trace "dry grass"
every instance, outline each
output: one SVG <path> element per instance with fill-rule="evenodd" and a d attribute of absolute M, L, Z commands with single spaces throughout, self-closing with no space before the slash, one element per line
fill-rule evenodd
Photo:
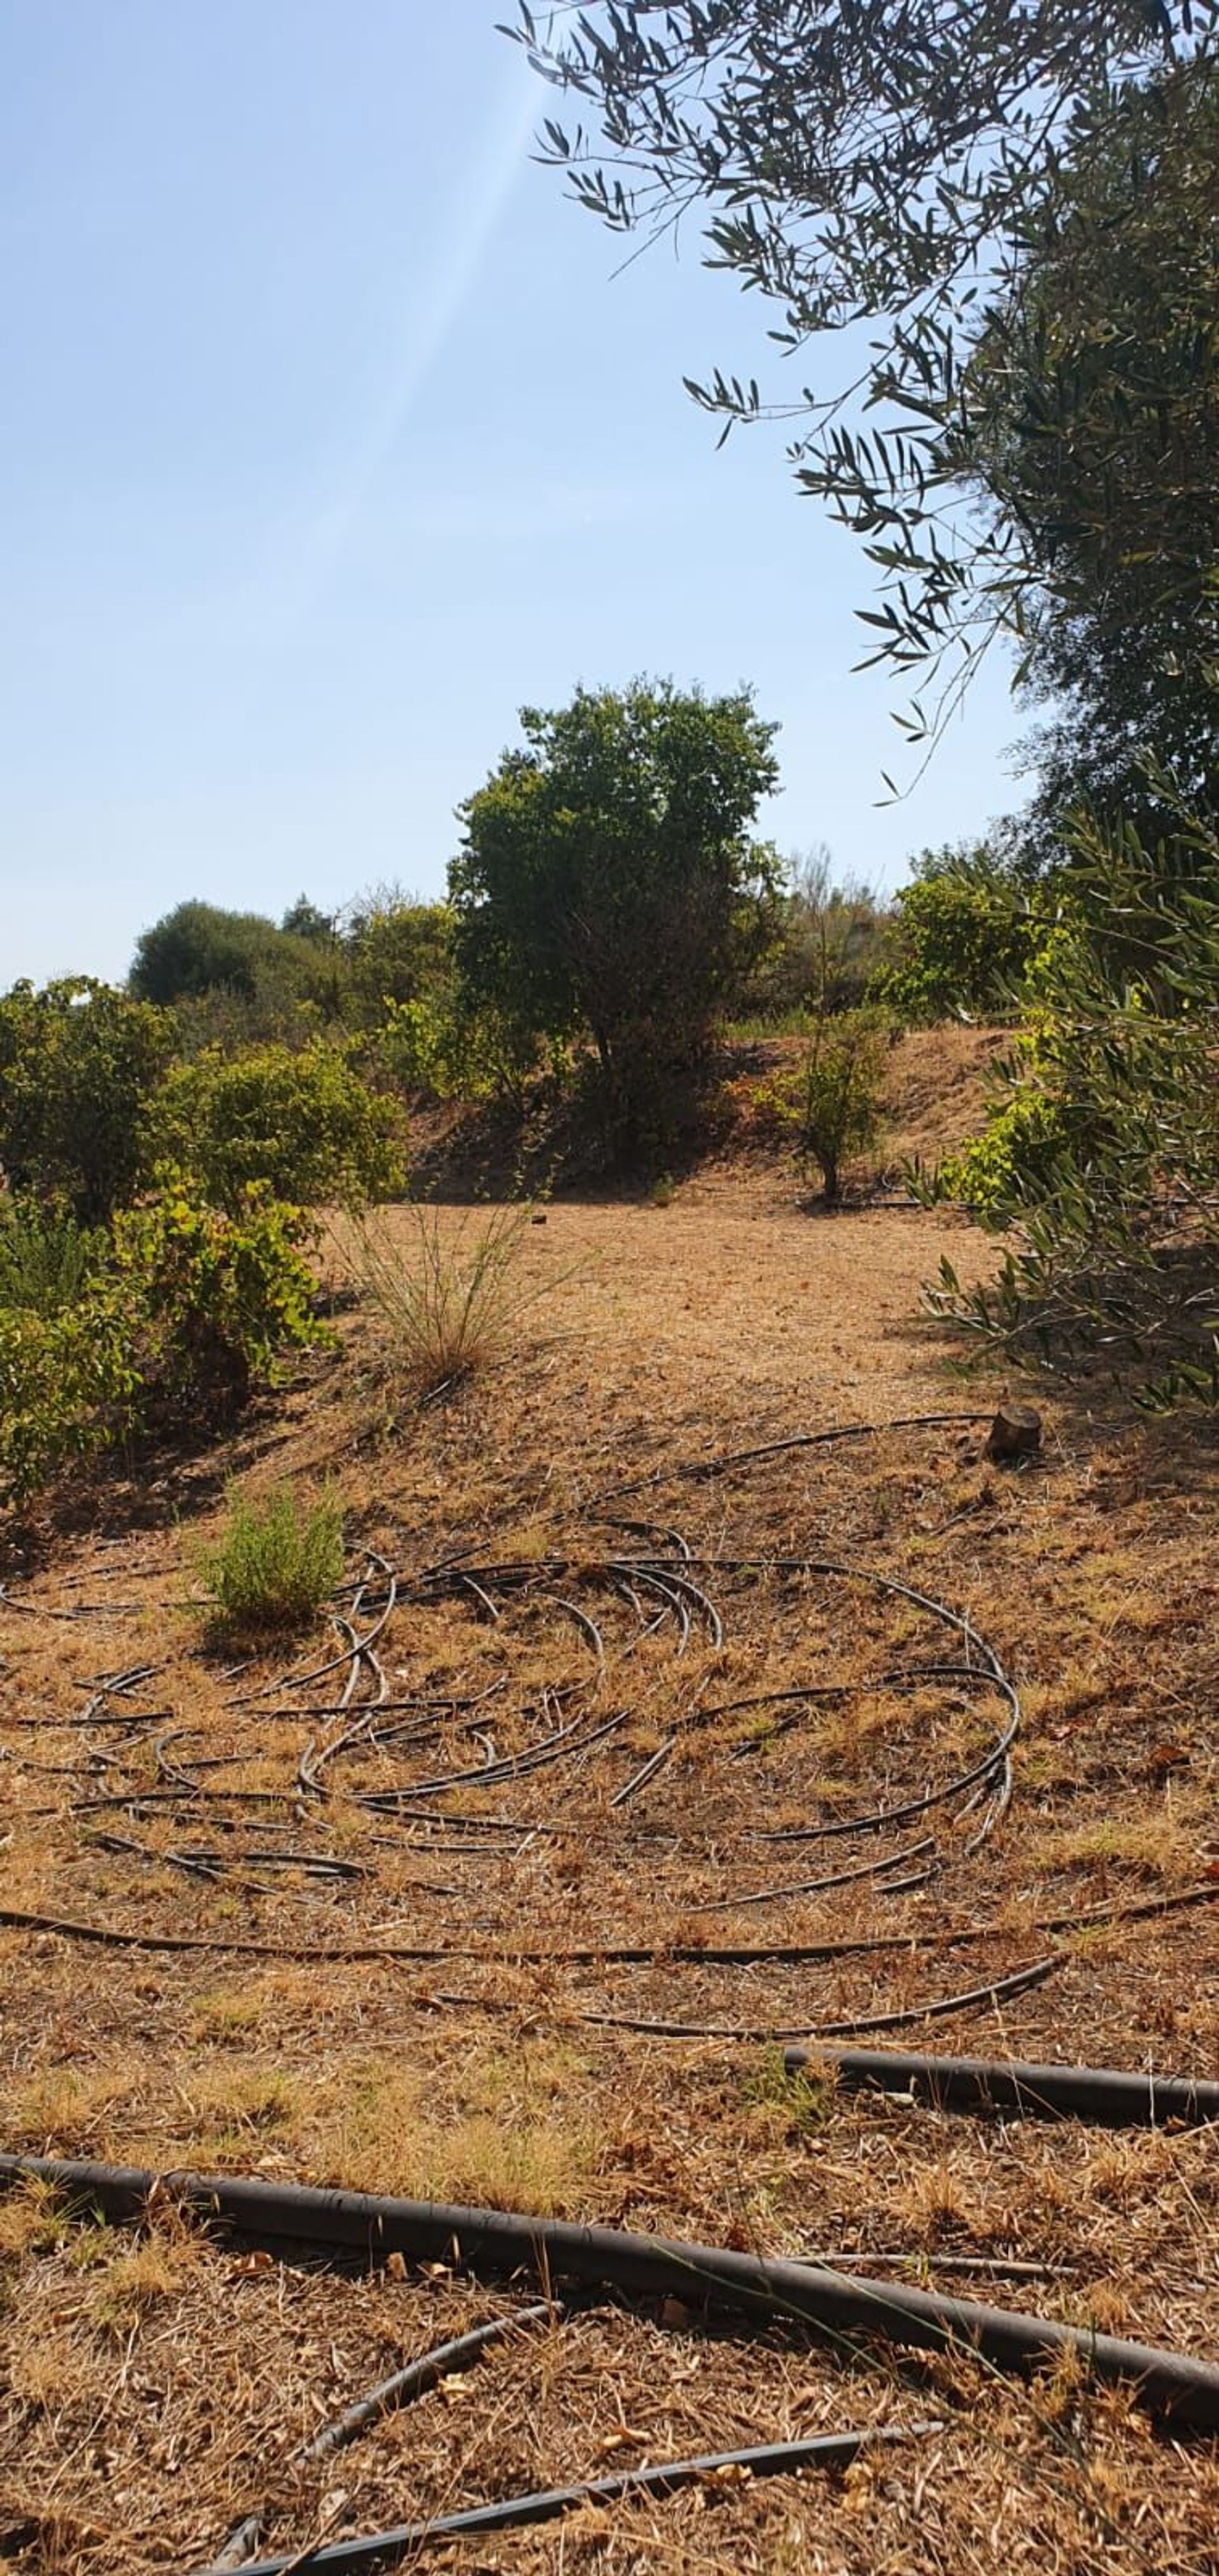
<path fill-rule="evenodd" d="M 920 2004 L 1035 1958 L 1034 1920 L 1175 1893 L 1216 1870 L 1214 1453 L 1182 1436 L 1055 1405 L 1037 1470 L 997 1474 L 968 1425 L 783 1455 L 708 1482 L 680 1475 L 682 1463 L 813 1424 L 969 1406 L 909 1322 L 918 1278 L 974 1241 L 925 1215 L 802 1218 L 758 1169 L 683 1184 L 668 1207 L 556 1207 L 520 1249 L 523 1281 L 549 1283 L 562 1336 L 542 1356 L 482 1379 L 384 1442 L 366 1316 L 349 1319 L 344 1357 L 251 1423 L 228 1453 L 138 1492 L 113 1486 L 85 1530 L 48 1530 L 0 1609 L 0 1788 L 6 1906 L 283 1953 L 111 1951 L 0 1927 L 6 2144 L 165 2165 L 188 2162 L 516 2205 L 852 2262 L 1203 2352 L 1211 2350 L 1219 2223 L 1215 2143 L 1203 2133 L 1123 2135 L 955 2119 L 783 2075 L 774 2045 L 647 2038 L 604 2016 L 769 2027 Z M 494 2561 L 524 2571 L 945 2570 L 1213 2569 L 1219 2469 L 1205 2446 L 1159 2448 L 1132 2410 L 1059 2374 L 1028 2395 L 953 2364 L 918 2388 L 889 2363 L 851 2373 L 798 2335 L 711 2336 L 686 2317 L 602 2312 L 519 2339 L 322 2469 L 293 2467 L 292 2448 L 393 2366 L 506 2302 L 446 2275 L 351 2282 L 236 2256 L 160 2222 L 144 2237 L 79 2224 L 35 2190 L 0 2197 L 0 2534 L 19 2576 L 132 2576 L 204 2562 L 252 2502 L 268 2503 L 267 2547 L 303 2546 L 340 2488 L 339 2528 L 362 2528 L 627 2462 L 838 2424 L 945 2412 L 943 2435 L 830 2480 L 732 2485 L 520 2535 Z M 233 1474 L 339 1484 L 353 1551 L 372 1546 L 407 1572 L 461 1549 L 535 1569 L 527 1594 L 406 1599 L 378 1643 L 389 1700 L 458 1700 L 414 1746 L 366 1723 L 302 1796 L 296 1765 L 358 1720 L 309 1714 L 344 1677 L 284 1697 L 269 1653 L 236 1678 L 200 1642 L 184 1603 L 179 1516 L 206 1535 Z M 680 1733 L 692 1713 L 763 1690 L 853 1679 L 928 1655 L 937 1632 L 863 1583 L 731 1575 L 733 1556 L 829 1556 L 886 1568 L 972 1616 L 1019 1678 L 1027 1707 L 1011 1809 L 978 1853 L 940 1816 L 941 1878 L 888 1896 L 882 1878 L 742 1909 L 739 1896 L 877 1853 L 875 1837 L 804 1848 L 753 1839 L 941 1778 L 986 1739 L 994 1713 L 978 1693 L 922 1687 L 748 1712 Z M 1006 2005 L 911 2026 L 912 2044 L 1214 2072 L 1219 1911 L 1206 1908 L 1061 1935 L 1056 1976 Z M 593 1520 L 597 1508 L 682 1529 L 728 1622 L 723 1647 L 669 1620 L 648 1638 L 603 1572 L 607 1550 L 646 1545 Z M 494 1835 L 427 1825 L 375 1800 L 432 1772 L 523 1756 L 556 1724 L 546 1693 L 622 1725 L 568 1762 L 419 1803 L 501 1816 Z M 886 1933 L 904 1944 L 880 1955 L 733 1967 L 674 1954 L 681 1943 L 787 1944 Z M 159 1667 L 79 1723 L 102 1674 Z M 621 1807 L 611 1799 L 676 1728 L 671 1756 Z M 434 1958 L 343 1962 L 350 1945 L 435 1951 Z M 604 1674 L 561 1597 L 602 1623 Z M 637 1967 L 595 1955 L 627 1943 L 649 1953 Z M 954 1951 L 946 1936 L 981 1924 L 988 1942 Z M 656 1483 L 615 1504 L 606 1489 L 644 1475 Z M 958 2265 L 1038 2264 L 1035 2279 Z"/>

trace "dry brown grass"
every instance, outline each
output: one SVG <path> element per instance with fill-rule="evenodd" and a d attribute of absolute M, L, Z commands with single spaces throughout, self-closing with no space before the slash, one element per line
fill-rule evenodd
<path fill-rule="evenodd" d="M 971 1405 L 909 1322 L 918 1279 L 974 1238 L 910 1213 L 808 1220 L 758 1167 L 683 1185 L 669 1207 L 554 1206 L 521 1255 L 538 1275 L 579 1266 L 551 1301 L 564 1335 L 542 1356 L 384 1432 L 361 1315 L 345 1323 L 345 1356 L 249 1424 L 229 1452 L 140 1491 L 111 1487 L 86 1528 L 49 1527 L 0 1608 L 0 1825 L 7 1906 L 284 1953 L 107 1951 L 0 1927 L 6 2144 L 486 2200 L 865 2264 L 1202 2352 L 1212 2349 L 1219 2199 L 1213 2139 L 1199 2133 L 1123 2136 L 956 2119 L 782 2077 L 773 2045 L 650 2039 L 590 2014 L 774 2027 L 923 2003 L 1038 1956 L 1034 1920 L 1173 1894 L 1216 1868 L 1214 1457 L 1204 1442 L 1057 1404 L 1034 1472 L 998 1474 L 968 1425 L 789 1454 L 708 1482 L 679 1475 L 681 1463 L 814 1424 Z M 0 2200 L 0 2534 L 21 2576 L 127 2576 L 204 2562 L 251 2501 L 268 2500 L 268 2547 L 302 2546 L 341 2486 L 340 2527 L 365 2527 L 642 2458 L 944 2409 L 943 2436 L 830 2481 L 733 2486 L 520 2535 L 495 2563 L 531 2570 L 1027 2570 L 1213 2568 L 1219 2469 L 1205 2446 L 1158 2448 L 1132 2409 L 1059 2375 L 1030 2395 L 953 2364 L 916 2389 L 890 2363 L 852 2373 L 798 2336 L 707 2336 L 690 2321 L 606 2312 L 517 2341 L 316 2473 L 291 2466 L 293 2446 L 390 2368 L 500 2303 L 447 2276 L 350 2282 L 240 2258 L 198 2239 L 87 2228 L 27 2190 Z M 498 1693 L 418 1746 L 358 1740 L 327 1771 L 328 1798 L 301 1798 L 295 1766 L 327 1722 L 235 1706 L 273 1667 L 228 1678 L 189 1620 L 179 1519 L 205 1531 L 231 1474 L 336 1479 L 355 1538 L 408 1571 L 459 1549 L 569 1570 L 542 1583 L 603 1620 L 605 1677 L 554 1600 L 409 1600 L 380 1641 L 390 1698 Z M 942 1819 L 943 1878 L 887 1897 L 882 1879 L 742 1909 L 733 1896 L 867 1858 L 875 1844 L 767 1845 L 749 1837 L 941 1778 L 985 1741 L 994 1713 L 978 1694 L 931 1688 L 809 1703 L 793 1728 L 763 1708 L 680 1733 L 694 1712 L 766 1689 L 847 1679 L 929 1653 L 935 1631 L 864 1584 L 706 1574 L 729 1624 L 723 1648 L 669 1626 L 646 1639 L 596 1567 L 626 1540 L 590 1518 L 607 1487 L 645 1475 L 655 1487 L 609 1508 L 681 1529 L 700 1557 L 829 1555 L 890 1569 L 972 1616 L 1019 1678 L 1027 1709 L 1010 1812 L 975 1856 Z M 912 2044 L 1215 2071 L 1219 1910 L 1065 1933 L 1054 1979 L 1004 2006 L 911 2026 Z M 536 1743 L 542 1692 L 566 1687 L 623 1726 L 575 1762 L 440 1802 L 510 1819 L 494 1836 L 412 1826 L 359 1798 L 467 1762 Z M 804 1942 L 886 1933 L 906 1943 L 880 1956 L 732 1967 L 674 1957 L 674 1944 Z M 80 1726 L 94 1677 L 141 1661 L 163 1667 Z M 615 1810 L 612 1795 L 676 1727 L 680 1740 L 652 1782 Z M 341 1961 L 351 1944 L 433 1948 L 433 1960 Z M 953 2269 L 967 2258 L 1040 2264 L 1035 2281 Z M 650 1952 L 640 1967 L 557 1955 L 627 1943 Z M 360 1877 L 311 1875 L 301 1857 L 361 1863 Z M 221 1854 L 213 1876 L 184 1871 L 172 1854 Z M 993 1927 L 975 1950 L 945 1944 L 971 1924 Z"/>

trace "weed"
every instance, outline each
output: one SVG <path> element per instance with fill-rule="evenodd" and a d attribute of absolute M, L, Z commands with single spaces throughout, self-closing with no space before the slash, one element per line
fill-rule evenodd
<path fill-rule="evenodd" d="M 534 1213 L 527 1203 L 498 1208 L 483 1219 L 468 1213 L 454 1226 L 443 1226 L 439 1211 L 418 1206 L 398 1213 L 396 1221 L 369 1214 L 353 1222 L 347 1257 L 359 1289 L 377 1310 L 389 1333 L 391 1374 L 421 1396 L 458 1384 L 505 1356 L 525 1310 L 557 1283 L 552 1279 L 525 1283 L 518 1274 L 518 1259 Z"/>
<path fill-rule="evenodd" d="M 280 1484 L 260 1503 L 230 1489 L 227 1521 L 216 1543 L 200 1552 L 197 1567 L 211 1594 L 212 1610 L 224 1628 L 239 1631 L 297 1627 L 311 1617 L 334 1590 L 342 1575 L 341 1504 L 330 1491 L 306 1507 L 288 1484 Z"/>
<path fill-rule="evenodd" d="M 834 2082 L 832 2069 L 794 2068 L 789 2074 L 781 2049 L 768 2049 L 757 2067 L 743 2079 L 741 2089 L 743 2101 L 774 2116 L 787 2138 L 804 2137 L 823 2126 L 830 2113 Z"/>

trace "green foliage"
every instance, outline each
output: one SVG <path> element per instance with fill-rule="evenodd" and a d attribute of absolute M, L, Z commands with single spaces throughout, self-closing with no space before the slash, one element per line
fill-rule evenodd
<path fill-rule="evenodd" d="M 135 1208 L 117 1214 L 113 1236 L 113 1271 L 129 1292 L 147 1416 L 189 1412 L 194 1418 L 227 1412 L 244 1400 L 255 1378 L 273 1378 L 280 1352 L 324 1339 L 312 1313 L 317 1281 L 302 1252 L 313 1231 L 301 1208 L 278 1201 L 259 1183 L 245 1186 L 227 1213 L 202 1200 L 190 1175 L 163 1170 L 158 1187 Z"/>
<path fill-rule="evenodd" d="M 834 883 L 829 852 L 820 848 L 790 863 L 791 885 L 774 908 L 774 940 L 749 976 L 734 1014 L 734 1026 L 751 1024 L 778 1032 L 811 1007 L 841 1010 L 861 1005 L 882 949 L 884 917 L 879 901 L 867 886 L 851 880 Z"/>
<path fill-rule="evenodd" d="M 883 1014 L 862 1008 L 831 1016 L 823 1011 L 816 1019 L 797 1081 L 798 1150 L 816 1162 L 822 1174 L 825 1204 L 836 1205 L 840 1197 L 842 1166 L 851 1155 L 862 1152 L 875 1140 L 880 1128 L 880 1100 L 889 1030 Z"/>
<path fill-rule="evenodd" d="M 1011 1227 L 1017 1239 L 991 1284 L 967 1292 L 947 1262 L 930 1302 L 986 1341 L 1059 1370 L 1102 1365 L 1118 1374 L 1137 1373 L 1157 1401 L 1219 1398 L 1219 835 L 1177 804 L 1171 844 L 1148 853 L 1136 833 L 1077 816 L 1071 832 L 1072 877 L 1061 920 L 1036 960 L 1036 1011 L 1005 1072 L 1006 1092 L 980 1143 L 959 1159 L 958 1180 L 989 1225 Z M 1155 789 L 1166 810 L 1173 810 L 1173 783 L 1161 774 Z"/>
<path fill-rule="evenodd" d="M 1030 1080 L 1020 1081 L 1018 1061 L 1005 1068 L 999 1077 L 1005 1088 L 1015 1083 L 991 1114 L 981 1135 L 939 1165 L 931 1185 L 921 1193 L 929 1201 L 951 1199 L 967 1207 L 978 1220 L 1000 1230 L 1009 1224 L 1016 1208 L 1043 1194 L 1052 1185 L 1054 1173 L 1070 1141 L 1063 1104 Z"/>
<path fill-rule="evenodd" d="M 347 908 L 344 923 L 344 956 L 348 1012 L 355 1025 L 368 1029 L 378 1028 L 389 1010 L 416 1004 L 428 1009 L 451 1007 L 455 980 L 454 946 L 455 926 L 450 906 L 406 896 L 396 887 L 379 887 Z"/>
<path fill-rule="evenodd" d="M 230 911 L 195 899 L 182 903 L 140 935 L 128 979 L 132 994 L 166 1008 L 219 990 L 248 1004 L 270 997 L 315 995 L 325 979 L 326 952 L 313 926 L 303 932 L 277 926 L 266 916 Z M 310 922 L 314 908 L 305 905 Z"/>
<path fill-rule="evenodd" d="M 469 1213 L 454 1219 L 433 1208 L 417 1207 L 356 1219 L 347 1240 L 348 1265 L 358 1289 L 376 1310 L 385 1330 L 390 1377 L 416 1395 L 426 1395 L 458 1384 L 507 1355 L 524 1314 L 557 1284 L 553 1272 L 541 1281 L 522 1280 L 519 1264 L 533 1216 L 528 1203 L 499 1208 L 484 1218 Z"/>
<path fill-rule="evenodd" d="M 140 1118 L 161 1077 L 170 1052 L 171 1025 L 160 1011 L 90 978 L 68 978 L 37 991 L 25 981 L 0 998 L 0 1164 L 11 1188 L 60 1205 L 87 1227 L 103 1219 L 134 1192 L 140 1174 Z"/>
<path fill-rule="evenodd" d="M 907 1021 L 934 1022 L 952 1017 L 992 1016 L 1009 1010 L 1028 958 L 1034 927 L 1020 889 L 1002 869 L 963 865 L 958 853 L 929 854 L 913 882 L 899 892 L 887 959 L 874 971 L 868 997 Z"/>
<path fill-rule="evenodd" d="M 72 1217 L 34 1199 L 0 1198 L 0 1308 L 21 1308 L 47 1317 L 74 1305 L 103 1255 L 107 1237 L 102 1229 L 85 1229 Z"/>
<path fill-rule="evenodd" d="M 94 1241 L 74 1304 L 45 1309 L 0 1300 L 0 1481 L 10 1500 L 22 1500 L 64 1465 L 89 1458 L 144 1430 L 187 1421 L 194 1427 L 225 1414 L 244 1398 L 256 1378 L 272 1379 L 284 1348 L 309 1346 L 325 1337 L 312 1312 L 317 1282 L 303 1255 L 309 1227 L 301 1212 L 252 1191 L 231 1217 L 203 1204 L 183 1178 L 170 1175 L 137 1206 L 117 1213 L 109 1241 Z"/>
<path fill-rule="evenodd" d="M 1062 808 L 1087 798 L 1137 819 L 1145 835 L 1164 830 L 1136 760 L 1152 749 L 1189 796 L 1213 812 L 1219 802 L 1219 704 L 1207 676 L 1216 655 L 1215 576 L 1219 558 L 1219 241 L 1214 218 L 1214 173 L 1219 147 L 1219 78 L 1204 55 L 1189 70 L 1129 91 L 1081 137 L 1068 166 L 1056 175 L 1012 290 L 987 319 L 963 391 L 963 468 L 996 525 L 1016 530 L 1028 580 L 1022 604 L 1027 688 L 1056 711 L 1030 747 L 1040 780 L 1035 821 L 1041 847 L 1054 849 Z"/>
<path fill-rule="evenodd" d="M 67 1464 L 84 1461 L 123 1438 L 136 1419 L 141 1393 L 140 1361 L 124 1289 L 111 1274 L 96 1280 L 76 1305 L 46 1314 L 27 1306 L 0 1304 L 0 1496 L 19 1504 Z"/>
<path fill-rule="evenodd" d="M 172 1069 L 148 1113 L 144 1136 L 148 1161 L 169 1160 L 196 1174 L 208 1196 L 233 1209 L 251 1184 L 262 1184 L 279 1197 L 301 1204 L 393 1195 L 403 1184 L 399 1110 L 391 1098 L 372 1092 L 353 1066 L 349 1050 L 317 1038 L 300 1051 L 269 1044 L 232 1058 L 213 1048 Z"/>
<path fill-rule="evenodd" d="M 553 1046 L 545 1051 L 540 1042 L 489 1001 L 478 1006 L 457 985 L 429 997 L 388 1005 L 387 1014 L 371 1045 L 377 1065 L 408 1093 L 417 1092 L 439 1100 L 499 1098 L 521 1109 L 529 1082 L 547 1053 L 553 1063 L 560 1051 Z"/>
<path fill-rule="evenodd" d="M 596 1054 L 598 1104 L 608 1135 L 628 1151 L 665 1118 L 668 1086 L 698 1063 L 717 1011 L 735 994 L 771 937 L 778 862 L 748 834 L 759 801 L 775 785 L 774 728 L 757 718 L 748 694 L 715 699 L 640 680 L 622 692 L 581 690 L 565 711 L 521 710 L 526 747 L 506 754 L 490 781 L 463 807 L 464 845 L 450 872 L 459 972 L 477 1012 L 490 1005 L 520 1041 L 590 1037 Z"/>
<path fill-rule="evenodd" d="M 705 257 L 779 307 L 770 339 L 792 357 L 816 341 L 818 386 L 766 405 L 758 384 L 721 369 L 691 395 L 729 428 L 768 414 L 786 421 L 798 482 L 861 536 L 882 585 L 881 605 L 866 613 L 877 654 L 905 676 L 923 666 L 930 685 L 907 720 L 914 740 L 936 736 L 956 705 L 962 676 L 996 631 L 1018 619 L 1028 583 L 1053 574 L 1052 557 L 1004 506 L 990 516 L 962 481 L 970 434 L 969 356 L 987 330 L 987 293 L 999 311 L 1039 249 L 1071 172 L 1122 132 L 1131 84 L 1156 79 L 1172 114 L 1193 60 L 1207 61 L 1214 46 L 1214 9 L 1195 0 L 950 0 L 934 6 L 887 0 L 599 0 L 546 21 L 522 1 L 516 33 L 540 72 L 578 105 L 579 126 L 545 121 L 543 154 L 565 170 L 574 197 L 614 229 L 668 240 L 677 212 L 687 227 L 702 218 Z M 1115 394 L 1142 376 L 1141 356 L 1121 331 L 1110 346 Z M 1071 312 L 1075 270 L 1064 262 L 1060 308 Z M 845 334 L 836 379 L 830 334 Z"/>
<path fill-rule="evenodd" d="M 329 1493 L 303 1507 L 292 1487 L 282 1482 L 261 1502 L 231 1489 L 225 1524 L 216 1542 L 199 1552 L 198 1569 L 211 1594 L 220 1624 L 238 1633 L 297 1628 L 310 1619 L 339 1585 L 343 1574 L 342 1511 L 338 1498 Z"/>

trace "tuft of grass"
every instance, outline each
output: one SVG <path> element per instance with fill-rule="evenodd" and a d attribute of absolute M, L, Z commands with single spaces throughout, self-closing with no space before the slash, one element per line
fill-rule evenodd
<path fill-rule="evenodd" d="M 303 1505 L 290 1485 L 280 1484 L 260 1502 L 230 1488 L 227 1518 L 218 1540 L 198 1554 L 198 1570 L 211 1595 L 210 1612 L 223 1628 L 244 1633 L 299 1627 L 312 1617 L 341 1581 L 343 1568 L 341 1503 L 329 1490 L 311 1504 Z"/>
<path fill-rule="evenodd" d="M 378 1211 L 355 1219 L 346 1254 L 358 1290 L 378 1312 L 387 1332 L 391 1375 L 421 1397 L 456 1386 L 507 1355 L 524 1313 L 558 1282 L 552 1278 L 525 1282 L 519 1274 L 519 1258 L 534 1212 L 529 1203 L 500 1206 L 484 1218 L 471 1212 L 445 1225 L 438 1210 L 419 1206 L 396 1210 L 392 1219 Z"/>

